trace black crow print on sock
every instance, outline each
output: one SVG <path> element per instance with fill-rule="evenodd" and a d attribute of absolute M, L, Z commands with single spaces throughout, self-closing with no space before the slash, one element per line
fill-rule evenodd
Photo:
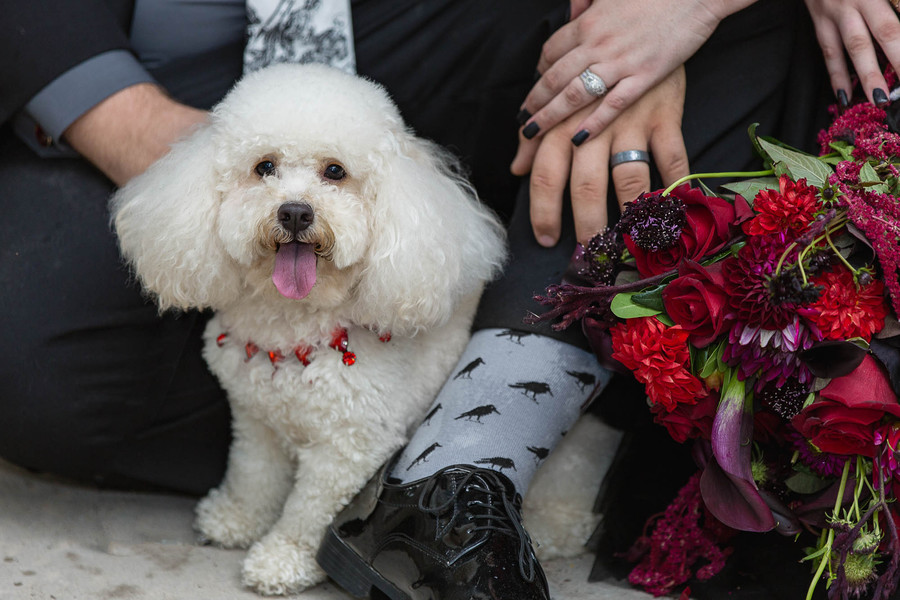
<path fill-rule="evenodd" d="M 484 362 L 480 356 L 469 363 L 454 376 L 454 380 L 461 378 L 467 379 L 471 379 L 471 373 L 479 366 L 484 364 Z"/>
<path fill-rule="evenodd" d="M 526 449 L 530 452 L 534 454 L 536 462 L 539 462 L 546 458 L 549 454 L 549 448 L 530 446 L 526 446 Z"/>
<path fill-rule="evenodd" d="M 459 420 L 464 419 L 468 421 L 475 421 L 481 424 L 481 418 L 493 414 L 501 414 L 492 403 L 474 408 L 461 414 L 453 420 Z"/>
<path fill-rule="evenodd" d="M 488 465 L 492 468 L 501 472 L 505 469 L 511 469 L 516 472 L 515 462 L 511 459 L 502 457 L 491 457 L 489 458 L 483 458 L 473 461 L 475 464 Z"/>
<path fill-rule="evenodd" d="M 421 425 L 429 425 L 431 420 L 436 414 L 439 411 L 443 408 L 442 404 L 438 403 L 424 418 Z"/>
<path fill-rule="evenodd" d="M 549 394 L 552 398 L 553 394 L 548 383 L 531 381 L 529 382 L 518 382 L 514 384 L 509 384 L 508 387 L 522 390 L 522 394 L 528 397 L 538 404 L 537 395 Z"/>
<path fill-rule="evenodd" d="M 496 328 L 479 330 L 474 333 L 466 350 L 449 373 L 448 380 L 432 403 L 422 423 L 397 461 L 397 466 L 392 475 L 406 482 L 416 481 L 442 468 L 462 464 L 503 471 L 521 493 L 525 491 L 532 476 L 540 468 L 561 438 L 560 432 L 569 429 L 582 412 L 584 404 L 608 377 L 592 353 L 540 334 L 514 329 Z M 434 450 L 434 443 L 439 441 L 441 446 Z"/>
<path fill-rule="evenodd" d="M 574 378 L 581 391 L 585 391 L 586 387 L 595 385 L 596 381 L 596 377 L 593 373 L 574 371 L 568 371 L 567 369 L 566 373 Z"/>
<path fill-rule="evenodd" d="M 408 471 L 413 467 L 420 463 L 427 462 L 427 457 L 432 453 L 438 448 L 442 447 L 440 443 L 435 442 L 427 448 L 415 459 L 414 459 L 406 469 Z"/>
<path fill-rule="evenodd" d="M 500 332 L 495 335 L 495 337 L 506 337 L 510 341 L 518 345 L 522 346 L 522 338 L 532 335 L 532 333 L 518 330 L 507 329 Z"/>

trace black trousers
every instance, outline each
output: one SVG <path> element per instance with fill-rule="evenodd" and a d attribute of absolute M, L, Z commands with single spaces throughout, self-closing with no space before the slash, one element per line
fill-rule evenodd
<path fill-rule="evenodd" d="M 38 160 L 6 128 L 0 129 L 0 450 L 0 457 L 28 468 L 110 486 L 156 488 L 199 494 L 217 484 L 223 474 L 230 434 L 227 401 L 200 358 L 200 335 L 208 315 L 196 313 L 158 315 L 120 262 L 106 207 L 112 185 L 86 162 L 76 159 Z M 527 0 L 353 1 L 358 72 L 385 85 L 416 132 L 449 147 L 463 159 L 482 198 L 511 222 L 512 261 L 506 275 L 486 292 L 476 326 L 522 328 L 522 315 L 539 308 L 530 297 L 559 279 L 575 244 L 570 226 L 557 248 L 545 250 L 533 241 L 528 220 L 527 189 L 507 172 L 516 144 L 515 114 L 532 82 L 542 42 L 564 21 L 568 2 Z M 800 27 L 802 5 L 792 0 L 766 0 L 727 21 L 689 65 L 685 135 L 693 167 L 705 170 L 755 166 L 745 131 L 750 122 L 760 122 L 760 130 L 802 147 L 813 143 L 823 80 L 810 31 Z M 192 59 L 155 74 L 175 97 L 201 108 L 213 105 L 240 74 L 240 47 L 232 52 Z M 557 334 L 544 325 L 540 331 L 579 343 L 578 331 Z"/>

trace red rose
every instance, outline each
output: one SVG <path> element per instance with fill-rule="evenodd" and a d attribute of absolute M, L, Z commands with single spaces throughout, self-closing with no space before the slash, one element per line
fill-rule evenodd
<path fill-rule="evenodd" d="M 725 281 L 720 262 L 705 268 L 695 262 L 686 260 L 678 268 L 679 277 L 670 282 L 661 293 L 666 311 L 675 323 L 690 333 L 690 343 L 698 348 L 705 347 L 728 328 L 729 321 L 726 317 L 728 298 L 724 287 Z"/>
<path fill-rule="evenodd" d="M 686 183 L 672 190 L 671 194 L 681 200 L 685 206 L 686 224 L 677 243 L 670 248 L 654 252 L 645 251 L 637 246 L 628 234 L 622 236 L 631 255 L 635 257 L 637 269 L 642 276 L 646 277 L 666 272 L 675 269 L 683 259 L 697 260 L 721 249 L 730 238 L 729 227 L 735 220 L 735 208 L 730 202 L 717 197 L 707 197 L 698 189 L 693 189 Z"/>
<path fill-rule="evenodd" d="M 667 411 L 661 404 L 651 405 L 651 411 L 654 415 L 654 422 L 661 425 L 665 426 L 671 437 L 678 443 L 683 443 L 689 439 L 695 438 L 710 439 L 719 398 L 717 393 L 711 393 L 692 405 L 680 403 L 671 411 Z"/>
<path fill-rule="evenodd" d="M 883 371 L 875 359 L 867 355 L 859 366 L 849 375 L 833 379 L 825 388 L 818 393 L 818 398 L 792 419 L 792 423 L 799 432 L 823 452 L 845 455 L 859 454 L 873 458 L 876 452 L 874 433 L 885 416 L 900 417 L 900 405 Z"/>

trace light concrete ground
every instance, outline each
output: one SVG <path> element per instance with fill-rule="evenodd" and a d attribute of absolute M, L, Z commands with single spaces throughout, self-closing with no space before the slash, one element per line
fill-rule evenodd
<path fill-rule="evenodd" d="M 33 475 L 0 461 L 0 599 L 5 600 L 254 600 L 260 597 L 240 587 L 239 574 L 243 552 L 197 545 L 192 527 L 194 499 L 168 495 L 101 491 Z M 574 559 L 557 559 L 544 564 L 555 600 L 647 600 L 650 596 L 627 588 L 586 582 L 592 559 L 587 555 Z M 323 584 L 297 597 L 312 600 L 346 600 L 351 599 L 332 584 Z"/>

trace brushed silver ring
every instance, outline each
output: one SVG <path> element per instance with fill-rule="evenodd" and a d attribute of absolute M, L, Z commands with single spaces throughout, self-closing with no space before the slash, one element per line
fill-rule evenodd
<path fill-rule="evenodd" d="M 641 161 L 640 162 L 650 163 L 650 156 L 649 152 L 642 150 L 628 150 L 613 154 L 610 159 L 609 164 L 611 168 L 624 163 Z"/>

